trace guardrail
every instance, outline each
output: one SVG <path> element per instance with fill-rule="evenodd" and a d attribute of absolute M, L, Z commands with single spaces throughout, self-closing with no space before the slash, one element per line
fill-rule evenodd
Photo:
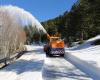
<path fill-rule="evenodd" d="M 1 64 L 0 69 L 1 69 L 5 67 L 6 66 L 20 57 L 25 53 L 28 51 L 21 51 L 23 52 L 16 53 L 15 56 L 11 57 L 12 58 L 7 57 L 0 60 L 0 66 Z"/>

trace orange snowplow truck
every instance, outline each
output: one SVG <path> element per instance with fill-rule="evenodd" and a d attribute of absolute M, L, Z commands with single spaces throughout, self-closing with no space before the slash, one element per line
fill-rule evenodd
<path fill-rule="evenodd" d="M 64 46 L 64 42 L 60 37 L 50 36 L 48 33 L 47 35 L 48 40 L 49 38 L 49 42 L 45 45 L 44 46 L 44 51 L 45 51 L 47 56 L 52 56 L 57 55 L 64 56 L 65 51 L 64 48 L 65 44 Z"/>

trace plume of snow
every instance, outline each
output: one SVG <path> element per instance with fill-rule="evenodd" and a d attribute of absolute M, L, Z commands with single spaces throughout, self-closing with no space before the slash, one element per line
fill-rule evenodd
<path fill-rule="evenodd" d="M 32 14 L 26 11 L 25 10 L 15 6 L 9 5 L 7 6 L 0 6 L 0 59 L 7 58 L 5 57 L 9 58 L 16 54 L 16 52 L 22 51 L 25 50 L 24 45 L 25 41 L 26 43 L 27 38 L 26 34 L 24 30 L 24 27 L 27 26 L 30 31 L 27 32 L 31 33 L 38 32 L 40 33 L 41 31 L 45 33 L 46 33 L 46 31 L 36 18 L 32 16 Z M 32 30 L 31 31 L 31 27 L 33 27 L 34 30 Z"/>
<path fill-rule="evenodd" d="M 28 12 L 23 9 L 16 6 L 9 5 L 7 6 L 0 6 L 0 9 L 3 9 L 4 11 L 8 11 L 7 12 L 11 17 L 12 19 L 14 16 L 14 20 L 15 18 L 17 22 L 21 24 L 19 25 L 22 25 L 24 27 L 25 26 L 32 25 L 32 27 L 36 28 L 37 31 L 44 31 L 42 32 L 46 33 L 46 31 L 36 18 L 33 16 L 32 15 L 32 14 Z"/>

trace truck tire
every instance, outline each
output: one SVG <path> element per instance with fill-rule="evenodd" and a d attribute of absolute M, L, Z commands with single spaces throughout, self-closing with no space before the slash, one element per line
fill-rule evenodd
<path fill-rule="evenodd" d="M 62 57 L 64 57 L 64 54 L 59 55 Z"/>

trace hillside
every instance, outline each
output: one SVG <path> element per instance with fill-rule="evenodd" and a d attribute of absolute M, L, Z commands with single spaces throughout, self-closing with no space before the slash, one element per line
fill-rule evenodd
<path fill-rule="evenodd" d="M 83 40 L 86 40 L 99 34 L 100 34 L 100 26 L 99 28 L 100 24 L 100 0 L 91 0 L 93 1 L 87 0 L 78 0 L 72 7 L 70 11 L 68 12 L 69 11 L 64 12 L 64 14 L 57 17 L 53 19 L 48 20 L 44 22 L 42 22 L 42 24 L 49 34 L 52 35 L 57 34 L 61 34 L 61 36 L 64 40 L 65 38 L 65 41 L 70 43 L 74 41 L 79 41 L 80 39 L 83 43 Z"/>

